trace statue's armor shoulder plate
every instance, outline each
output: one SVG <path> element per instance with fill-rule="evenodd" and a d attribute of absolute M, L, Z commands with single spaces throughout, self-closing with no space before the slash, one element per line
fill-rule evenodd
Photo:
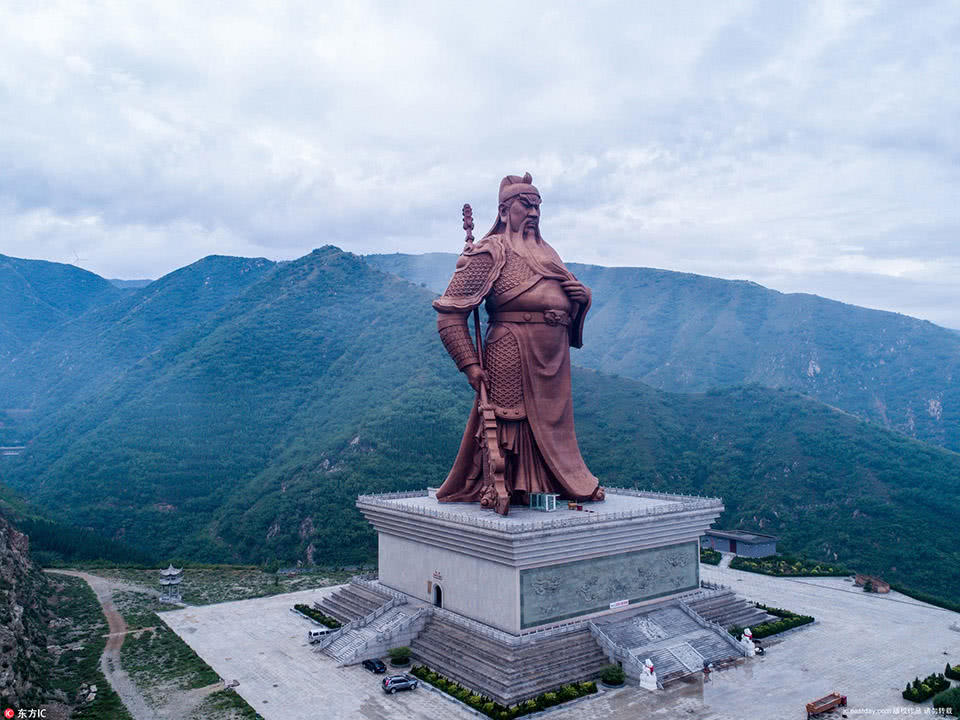
<path fill-rule="evenodd" d="M 480 305 L 490 291 L 504 266 L 505 260 L 503 244 L 499 236 L 491 235 L 465 248 L 458 260 L 455 271 L 444 294 L 433 302 L 434 308 L 440 312 L 464 312 Z"/>

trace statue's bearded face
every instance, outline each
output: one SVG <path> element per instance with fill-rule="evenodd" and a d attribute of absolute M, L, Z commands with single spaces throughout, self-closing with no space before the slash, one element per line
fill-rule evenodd
<path fill-rule="evenodd" d="M 512 234 L 521 235 L 526 239 L 536 239 L 539 235 L 540 199 L 537 195 L 529 194 L 523 194 L 516 197 L 505 212 L 506 218 L 501 213 L 501 218 L 508 223 Z"/>

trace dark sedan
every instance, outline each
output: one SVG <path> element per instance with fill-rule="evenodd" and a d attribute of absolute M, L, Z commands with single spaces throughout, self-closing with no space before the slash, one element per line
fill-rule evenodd
<path fill-rule="evenodd" d="M 406 674 L 388 676 L 382 680 L 383 692 L 391 694 L 401 690 L 414 690 L 418 685 L 418 680 Z"/>
<path fill-rule="evenodd" d="M 367 659 L 362 662 L 364 668 L 374 673 L 380 674 L 385 673 L 387 668 L 381 660 L 377 659 Z"/>

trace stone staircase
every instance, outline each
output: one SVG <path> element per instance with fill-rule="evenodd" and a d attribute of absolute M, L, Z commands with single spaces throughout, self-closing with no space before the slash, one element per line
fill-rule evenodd
<path fill-rule="evenodd" d="M 687 605 L 677 600 L 670 600 L 659 605 L 649 606 L 627 616 L 608 620 L 599 620 L 594 622 L 612 644 L 615 657 L 620 660 L 629 657 L 642 664 L 648 657 L 653 663 L 661 686 L 689 674 L 701 671 L 706 663 L 718 663 L 743 656 L 743 650 L 723 628 L 700 616 Z"/>
<path fill-rule="evenodd" d="M 347 665 L 361 661 L 366 650 L 373 648 L 372 655 L 381 654 L 389 640 L 398 635 L 414 618 L 417 613 L 410 606 L 400 605 L 389 609 L 380 616 L 365 625 L 348 628 L 330 644 L 323 648 L 322 652 L 332 658 L 340 665 Z"/>
<path fill-rule="evenodd" d="M 570 683 L 595 678 L 608 663 L 606 656 L 586 626 L 581 625 L 572 630 L 525 638 L 521 644 L 506 643 L 492 634 L 487 635 L 475 631 L 436 613 L 411 645 L 413 656 L 417 661 L 475 691 L 488 696 L 501 704 L 509 705 Z"/>
<path fill-rule="evenodd" d="M 717 623 L 725 628 L 729 628 L 735 625 L 742 627 L 749 627 L 777 619 L 746 600 L 736 595 L 731 588 L 722 587 L 715 589 L 703 590 L 695 596 L 685 600 L 686 604 L 699 615 L 708 621 Z"/>
<path fill-rule="evenodd" d="M 367 616 L 378 608 L 390 601 L 390 597 L 370 589 L 360 584 L 351 582 L 315 603 L 316 608 L 344 624 L 352 622 Z"/>

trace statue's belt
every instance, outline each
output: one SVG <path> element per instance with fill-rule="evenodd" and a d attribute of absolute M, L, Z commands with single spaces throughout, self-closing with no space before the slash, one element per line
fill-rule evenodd
<path fill-rule="evenodd" d="M 501 322 L 516 323 L 543 323 L 552 326 L 559 325 L 568 327 L 571 323 L 570 315 L 566 311 L 550 309 L 542 312 L 529 311 L 498 312 L 491 315 L 489 319 L 491 323 Z"/>

